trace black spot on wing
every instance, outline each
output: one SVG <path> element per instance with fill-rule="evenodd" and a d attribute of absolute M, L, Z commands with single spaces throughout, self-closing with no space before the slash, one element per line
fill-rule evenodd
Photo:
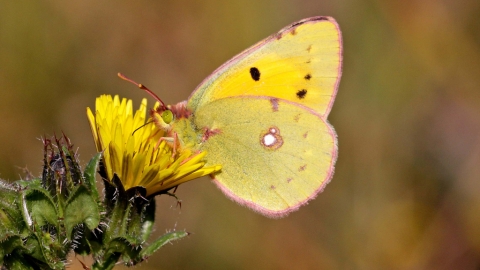
<path fill-rule="evenodd" d="M 304 77 L 306 80 L 310 80 L 312 76 L 309 74 L 308 74 Z"/>
<path fill-rule="evenodd" d="M 296 94 L 299 99 L 301 99 L 305 98 L 306 94 L 307 94 L 307 90 L 305 89 L 300 89 L 302 90 L 298 90 Z"/>
<path fill-rule="evenodd" d="M 250 74 L 253 80 L 255 81 L 259 81 L 260 79 L 260 74 L 261 76 L 259 69 L 255 67 L 251 67 L 250 70 Z"/>

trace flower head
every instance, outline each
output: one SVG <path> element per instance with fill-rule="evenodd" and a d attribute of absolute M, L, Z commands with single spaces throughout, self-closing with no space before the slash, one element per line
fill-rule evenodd
<path fill-rule="evenodd" d="M 133 114 L 132 100 L 121 99 L 117 96 L 103 95 L 96 99 L 96 110 L 95 114 L 87 107 L 87 113 L 97 150 L 104 151 L 104 164 L 108 180 L 112 180 L 115 173 L 118 177 L 126 190 L 140 186 L 146 189 L 147 197 L 170 189 L 180 184 L 218 171 L 222 167 L 218 166 L 204 167 L 205 163 L 203 159 L 207 152 L 194 153 L 186 148 L 178 150 L 174 155 L 172 146 L 160 139 L 167 135 L 164 130 L 160 129 L 150 120 L 146 122 L 147 102 L 144 98 L 139 109 Z"/>

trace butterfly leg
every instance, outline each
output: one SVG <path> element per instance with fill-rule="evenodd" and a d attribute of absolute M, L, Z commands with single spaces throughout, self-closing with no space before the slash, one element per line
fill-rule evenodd
<path fill-rule="evenodd" d="M 159 147 L 162 141 L 164 141 L 170 146 L 172 146 L 172 143 L 175 144 L 175 142 L 174 138 L 170 137 L 160 137 L 155 146 L 154 150 L 157 150 Z M 175 155 L 176 150 L 174 144 L 173 146 L 173 151 Z"/>
<path fill-rule="evenodd" d="M 176 154 L 178 141 L 179 141 L 178 139 L 178 135 L 175 131 L 174 133 L 173 142 L 173 149 L 172 158 L 174 158 Z"/>
<path fill-rule="evenodd" d="M 162 137 L 160 138 L 155 146 L 155 150 L 157 150 L 160 145 L 161 142 L 164 141 L 171 146 L 173 142 L 173 145 L 172 158 L 174 158 L 177 152 L 178 138 L 178 134 L 175 132 L 173 137 Z"/>

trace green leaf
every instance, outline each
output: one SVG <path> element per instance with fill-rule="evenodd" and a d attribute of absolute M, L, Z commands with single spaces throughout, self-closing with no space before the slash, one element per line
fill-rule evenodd
<path fill-rule="evenodd" d="M 124 252 L 129 250 L 131 245 L 130 244 L 125 238 L 121 237 L 116 237 L 109 242 L 107 250 L 105 254 L 106 256 L 107 257 L 112 254 L 117 253 L 124 253 Z"/>
<path fill-rule="evenodd" d="M 91 269 L 94 270 L 109 270 L 113 269 L 121 255 L 120 253 L 114 253 L 107 257 L 106 258 L 104 261 L 100 261 L 98 260 L 92 265 Z"/>
<path fill-rule="evenodd" d="M 24 189 L 29 188 L 42 188 L 41 179 L 39 178 L 34 178 L 36 179 L 28 180 L 18 180 L 13 183 L 15 185 L 19 186 L 19 187 Z"/>
<path fill-rule="evenodd" d="M 108 224 L 109 228 L 104 235 L 104 241 L 108 242 L 112 239 L 119 237 L 124 236 L 127 231 L 127 227 L 130 213 L 132 206 L 129 202 L 125 191 L 121 182 L 117 175 L 115 174 L 112 180 L 114 186 L 110 186 L 115 188 L 115 195 L 109 201 L 107 197 L 105 197 L 106 202 L 105 203 L 110 205 L 107 209 L 107 216 L 109 220 Z M 110 185 L 106 183 L 106 189 Z"/>
<path fill-rule="evenodd" d="M 106 246 L 106 251 L 103 258 L 103 264 L 98 261 L 96 262 L 97 266 L 91 268 L 96 269 L 110 269 L 116 264 L 118 260 L 122 257 L 129 259 L 133 255 L 134 257 L 138 255 L 138 252 L 135 251 L 130 244 L 125 238 L 121 237 L 116 237 L 109 242 L 107 248 Z"/>
<path fill-rule="evenodd" d="M 19 208 L 17 203 L 18 199 L 18 195 L 19 189 L 18 185 L 11 184 L 0 179 L 0 242 L 13 235 L 19 234 L 25 232 L 26 228 L 26 225 L 23 220 L 22 213 Z"/>
<path fill-rule="evenodd" d="M 178 240 L 185 237 L 189 235 L 190 233 L 182 231 L 175 231 L 177 232 L 172 232 L 165 234 L 158 239 L 156 240 L 150 245 L 141 251 L 140 255 L 142 259 L 145 259 L 149 257 L 155 252 L 159 249 L 166 244 L 176 240 Z"/>
<path fill-rule="evenodd" d="M 84 171 L 83 175 L 86 181 L 85 185 L 86 184 L 92 193 L 92 195 L 96 198 L 100 197 L 96 186 L 96 173 L 98 169 L 99 163 L 102 157 L 102 153 L 97 153 L 89 162 Z"/>
<path fill-rule="evenodd" d="M 30 227 L 34 221 L 37 225 L 42 226 L 49 224 L 57 226 L 58 222 L 58 215 L 56 207 L 50 195 L 46 190 L 42 189 L 32 188 L 28 188 L 20 193 L 20 204 L 22 208 L 25 221 Z"/>
<path fill-rule="evenodd" d="M 65 211 L 65 215 L 64 219 L 67 236 L 71 241 L 72 231 L 74 227 L 80 224 L 85 224 L 89 230 L 93 230 L 99 225 L 100 221 L 100 215 L 96 199 L 84 185 L 79 185 L 71 194 L 66 203 Z"/>
<path fill-rule="evenodd" d="M 142 187 L 135 187 L 126 191 L 127 196 L 129 204 L 129 214 L 128 218 L 127 223 L 125 223 L 127 231 L 125 237 L 130 241 L 132 245 L 139 246 L 143 244 L 148 238 L 150 232 L 151 232 L 150 221 L 152 221 L 152 213 L 154 218 L 154 213 L 155 203 L 153 199 L 149 200 L 146 199 L 146 189 Z M 153 214 L 151 211 L 151 207 L 153 207 Z M 145 211 L 150 211 L 148 213 Z M 146 228 L 143 226 L 146 225 Z"/>
<path fill-rule="evenodd" d="M 29 251 L 24 253 L 27 254 L 33 258 L 43 262 L 46 260 L 45 256 L 44 251 L 41 246 L 41 244 L 36 234 L 34 233 L 29 236 L 25 241 L 25 248 Z"/>
<path fill-rule="evenodd" d="M 142 239 L 144 242 L 148 240 L 148 238 L 152 232 L 155 219 L 155 211 L 156 205 L 155 200 L 153 197 L 145 208 L 144 213 L 144 218 L 142 226 Z"/>
<path fill-rule="evenodd" d="M 6 257 L 4 263 L 3 261 L 3 266 L 5 269 L 26 270 L 43 269 L 37 266 L 40 264 L 36 264 L 36 269 L 32 264 L 32 262 L 29 262 L 25 260 L 24 256 L 23 256 L 19 254 L 15 253 L 10 256 Z"/>
<path fill-rule="evenodd" d="M 10 255 L 13 251 L 17 249 L 20 250 L 23 248 L 23 244 L 22 239 L 18 236 L 13 236 L 1 242 L 0 243 L 0 265 L 2 265 L 5 256 L 10 256 Z"/>

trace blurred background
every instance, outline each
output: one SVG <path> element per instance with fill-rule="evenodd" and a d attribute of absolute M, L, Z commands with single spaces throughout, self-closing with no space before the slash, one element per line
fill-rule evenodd
<path fill-rule="evenodd" d="M 337 98 L 329 118 L 339 136 L 339 156 L 333 180 L 316 200 L 284 219 L 270 220 L 230 201 L 206 178 L 181 186 L 176 193 L 183 200 L 182 209 L 176 208 L 174 199 L 160 197 L 157 202 L 156 236 L 173 229 L 193 232 L 188 238 L 166 246 L 136 269 L 480 269 L 480 90 L 480 1 L 425 0 L 421 1 L 340 0 L 201 1 L 60 1 L 0 0 L 0 178 L 14 180 L 22 177 L 25 166 L 36 176 L 41 172 L 42 144 L 39 138 L 65 132 L 79 148 L 80 158 L 84 164 L 93 156 L 95 149 L 85 114 L 85 108 L 94 106 L 95 98 L 101 94 L 116 94 L 133 99 L 136 105 L 148 95 L 116 77 L 118 71 L 150 87 L 167 103 L 172 104 L 185 99 L 202 79 L 231 57 L 290 23 L 310 16 L 329 15 L 337 20 L 344 35 L 344 71 Z M 88 258 L 70 258 L 73 269 L 82 269 L 78 261 L 90 262 Z"/>

